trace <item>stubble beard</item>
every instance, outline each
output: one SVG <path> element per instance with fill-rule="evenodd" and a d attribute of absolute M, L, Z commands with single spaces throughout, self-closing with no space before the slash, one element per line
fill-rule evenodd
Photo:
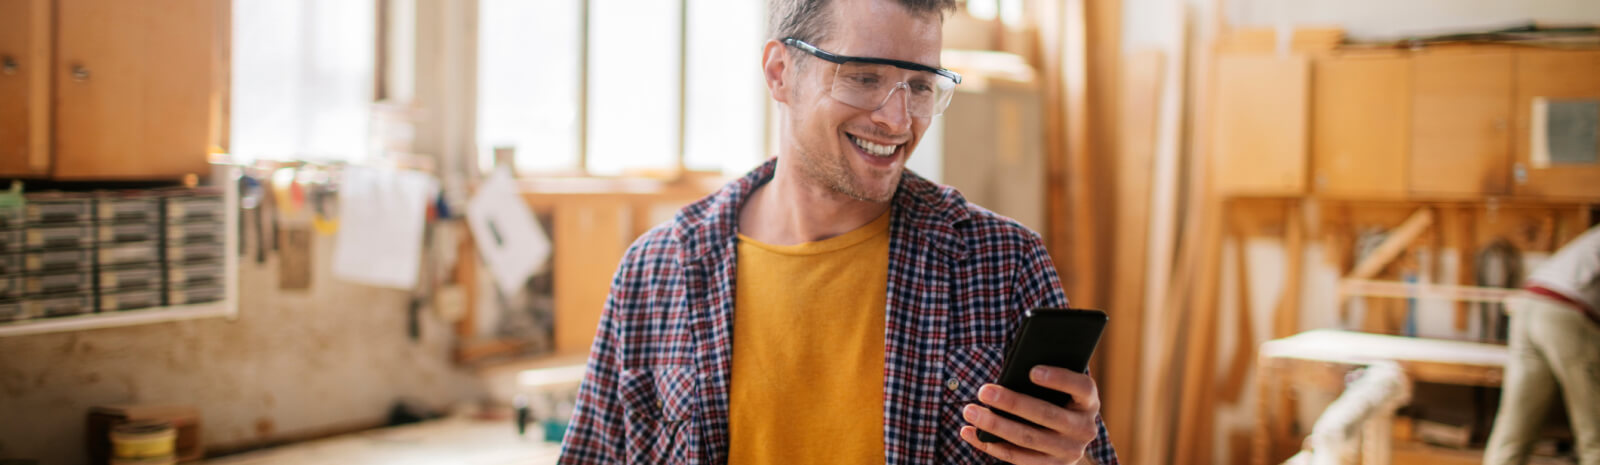
<path fill-rule="evenodd" d="M 798 167 L 804 177 L 815 183 L 854 200 L 878 203 L 886 203 L 892 198 L 898 186 L 902 174 L 901 170 L 894 170 L 887 189 L 882 192 L 874 192 L 856 179 L 852 174 L 846 155 L 831 157 L 802 146 L 798 152 L 800 160 Z"/>

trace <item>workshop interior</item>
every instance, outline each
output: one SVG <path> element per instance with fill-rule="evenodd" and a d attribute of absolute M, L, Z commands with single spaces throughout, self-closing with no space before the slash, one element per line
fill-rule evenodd
<path fill-rule="evenodd" d="M 0 0 L 0 465 L 155 464 L 557 464 L 617 271 L 635 240 L 780 152 L 782 116 L 761 71 L 769 2 L 752 0 Z M 1600 335 L 1600 72 L 1600 2 L 1560 0 L 962 0 L 943 14 L 940 66 L 961 75 L 948 108 L 933 118 L 905 168 L 1037 233 L 1074 308 L 1103 310 L 1109 321 L 1089 363 L 1106 430 L 1122 464 L 1479 464 L 1502 432 L 1518 424 L 1525 464 L 1575 464 L 1600 457 L 1600 336 L 1560 347 L 1525 315 L 1576 310 L 1566 329 Z"/>

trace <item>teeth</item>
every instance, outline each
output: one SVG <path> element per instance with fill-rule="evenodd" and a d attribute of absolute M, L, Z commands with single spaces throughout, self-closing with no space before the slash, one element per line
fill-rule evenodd
<path fill-rule="evenodd" d="M 881 157 L 887 157 L 893 155 L 899 146 L 897 145 L 883 145 L 860 139 L 852 135 L 847 135 L 850 140 L 865 151 L 873 155 Z"/>

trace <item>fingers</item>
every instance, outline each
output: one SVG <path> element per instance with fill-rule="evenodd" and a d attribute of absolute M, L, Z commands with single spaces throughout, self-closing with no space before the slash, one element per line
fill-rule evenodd
<path fill-rule="evenodd" d="M 1038 398 L 1016 392 L 999 385 L 988 384 L 979 389 L 979 399 L 987 405 L 1016 415 L 1041 426 L 1055 431 L 1072 435 L 1080 435 L 1088 428 L 1093 428 L 1092 416 L 1085 417 L 1082 412 L 1071 411 Z"/>
<path fill-rule="evenodd" d="M 963 410 L 963 417 L 971 424 L 1007 441 L 1014 446 L 1030 452 L 1047 454 L 1051 456 L 1062 456 L 1072 453 L 1074 447 L 1081 452 L 1083 443 L 1075 440 L 1068 440 L 1066 436 L 1059 432 L 1035 427 L 1002 417 L 988 408 L 969 403 Z M 1003 460 L 1011 460 L 996 455 Z M 991 449 L 983 449 L 987 452 Z"/>
<path fill-rule="evenodd" d="M 1067 407 L 1074 410 L 1098 412 L 1100 406 L 1097 385 L 1090 376 L 1063 368 L 1043 365 L 1037 365 L 1030 372 L 1030 380 L 1039 386 L 1067 393 L 1073 397 L 1073 403 Z"/>
<path fill-rule="evenodd" d="M 977 429 L 973 426 L 964 426 L 960 429 L 959 436 L 966 442 L 981 451 L 1002 461 L 1016 465 L 1039 465 L 1056 463 L 1060 461 L 1037 451 L 1024 449 L 1014 445 L 999 442 L 987 443 L 980 441 L 977 437 Z"/>

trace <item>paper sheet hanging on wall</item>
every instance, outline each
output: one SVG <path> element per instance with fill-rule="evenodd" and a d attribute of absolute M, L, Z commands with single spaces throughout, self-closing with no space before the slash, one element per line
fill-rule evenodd
<path fill-rule="evenodd" d="M 1536 97 L 1533 101 L 1530 137 L 1530 161 L 1533 168 L 1540 169 L 1550 168 L 1554 164 L 1594 165 L 1600 162 L 1600 99 L 1563 99 Z"/>
<path fill-rule="evenodd" d="M 427 204 L 438 195 L 439 186 L 433 177 L 420 172 L 362 167 L 349 167 L 344 170 L 338 193 L 339 200 L 340 226 L 336 234 L 333 274 L 340 279 L 376 286 L 411 290 L 417 283 L 422 251 Z"/>
<path fill-rule="evenodd" d="M 550 240 L 518 193 L 513 177 L 507 168 L 503 167 L 494 171 L 486 182 L 482 184 L 468 205 L 466 215 L 476 247 L 492 274 L 501 293 L 508 296 L 516 295 L 529 278 L 543 270 L 551 252 Z"/>

